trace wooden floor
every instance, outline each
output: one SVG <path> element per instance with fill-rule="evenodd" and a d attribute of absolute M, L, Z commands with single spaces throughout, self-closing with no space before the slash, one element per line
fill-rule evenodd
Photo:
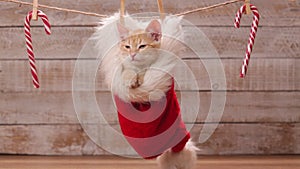
<path fill-rule="evenodd" d="M 92 157 L 88 156 L 80 157 L 77 156 L 73 157 L 56 157 L 34 156 L 0 156 L 0 169 L 157 169 L 156 162 L 152 160 L 128 159 L 113 157 L 94 156 Z M 238 156 L 226 157 L 220 157 L 213 156 L 209 157 L 199 157 L 196 169 L 300 169 L 300 156 L 248 156 L 242 157 Z"/>

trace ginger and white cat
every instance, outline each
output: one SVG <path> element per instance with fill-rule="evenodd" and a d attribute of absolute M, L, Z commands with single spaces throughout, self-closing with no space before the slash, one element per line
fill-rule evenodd
<path fill-rule="evenodd" d="M 145 30 L 138 29 L 138 30 L 131 31 L 120 24 L 117 25 L 121 40 L 120 44 L 120 60 L 122 63 L 122 79 L 125 86 L 131 89 L 137 88 L 137 87 L 141 86 L 144 80 L 145 74 L 149 67 L 157 60 L 158 54 L 156 50 L 160 48 L 161 36 L 161 28 L 160 23 L 156 20 L 152 20 Z"/>
<path fill-rule="evenodd" d="M 173 82 L 173 78 L 170 72 L 176 64 L 176 58 L 175 54 L 182 49 L 177 38 L 180 37 L 181 30 L 180 23 L 181 18 L 167 18 L 162 24 L 157 20 L 153 20 L 149 23 L 141 28 L 130 28 L 120 24 L 121 23 L 116 23 L 119 41 L 115 47 L 111 48 L 106 57 L 103 57 L 101 68 L 105 76 L 105 81 L 111 88 L 113 93 L 126 102 L 144 102 L 160 100 L 170 88 Z M 158 157 L 158 161 L 160 169 L 191 169 L 197 159 L 196 152 L 197 148 L 190 142 L 188 142 L 182 151 L 175 153 L 170 150 L 168 150 Z M 161 37 L 166 32 L 163 32 L 162 27 L 168 25 L 164 31 L 167 31 L 171 37 Z M 141 23 L 134 22 L 132 19 L 128 21 L 133 25 L 141 25 Z M 106 37 L 108 40 L 110 35 L 101 33 L 101 38 Z M 101 45 L 106 45 L 102 43 Z"/>
<path fill-rule="evenodd" d="M 153 20 L 143 29 L 136 29 L 132 30 L 118 23 L 117 24 L 117 28 L 119 39 L 118 45 L 114 47 L 108 55 L 110 57 L 104 57 L 101 66 L 105 75 L 105 80 L 112 88 L 112 92 L 120 97 L 123 101 L 138 102 L 147 102 L 161 99 L 166 91 L 168 91 L 172 83 L 172 78 L 168 73 L 175 64 L 175 57 L 161 49 L 162 41 L 162 33 L 161 24 L 158 20 Z"/>
<path fill-rule="evenodd" d="M 140 21 L 128 16 L 124 17 L 125 21 L 125 26 L 119 23 L 119 13 L 109 18 L 103 20 L 102 23 L 107 26 L 103 27 L 99 27 L 99 29 L 96 33 L 97 46 L 101 60 L 100 71 L 104 74 L 105 82 L 114 94 L 119 96 L 123 101 L 139 102 L 156 101 L 161 99 L 170 88 L 172 84 L 172 71 L 180 59 L 177 55 L 180 51 L 185 50 L 185 46 L 181 44 L 183 37 L 183 32 L 181 26 L 181 17 L 168 16 L 161 22 L 157 20 L 152 20 L 149 24 L 149 22 Z"/>

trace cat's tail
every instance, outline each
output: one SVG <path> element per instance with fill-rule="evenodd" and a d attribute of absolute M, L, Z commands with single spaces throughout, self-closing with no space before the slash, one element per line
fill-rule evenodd
<path fill-rule="evenodd" d="M 197 154 L 196 152 L 200 150 L 194 145 L 194 143 L 190 140 L 189 140 L 182 151 L 178 152 L 172 152 L 172 150 L 168 150 L 161 155 L 157 158 L 158 164 L 160 169 L 192 169 L 196 164 L 197 158 Z"/>

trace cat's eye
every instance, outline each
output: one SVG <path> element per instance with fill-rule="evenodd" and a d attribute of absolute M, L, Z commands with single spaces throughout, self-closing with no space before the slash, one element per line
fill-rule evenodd
<path fill-rule="evenodd" d="M 142 49 L 146 47 L 146 45 L 141 45 L 140 44 L 139 49 Z"/>
<path fill-rule="evenodd" d="M 127 49 L 130 49 L 131 48 L 130 45 L 125 45 L 126 50 Z"/>

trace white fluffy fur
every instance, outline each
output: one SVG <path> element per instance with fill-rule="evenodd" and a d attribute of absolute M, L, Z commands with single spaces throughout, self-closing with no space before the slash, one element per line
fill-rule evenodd
<path fill-rule="evenodd" d="M 183 150 L 177 153 L 175 153 L 170 150 L 168 150 L 162 154 L 162 155 L 157 158 L 158 164 L 160 169 L 191 169 L 194 167 L 197 160 L 197 155 L 196 150 L 197 152 L 198 148 L 194 146 L 194 144 L 190 141 L 189 140 Z"/>
<path fill-rule="evenodd" d="M 137 88 L 132 89 L 124 86 L 121 76 L 122 71 L 121 67 L 121 63 L 116 56 L 120 54 L 120 50 L 117 44 L 120 40 L 119 38 L 116 24 L 119 19 L 119 14 L 115 14 L 115 15 L 102 21 L 103 26 L 98 29 L 96 38 L 98 42 L 97 47 L 99 50 L 99 57 L 103 59 L 100 66 L 100 70 L 105 74 L 105 81 L 111 88 L 114 94 L 116 94 L 125 101 L 130 101 L 141 102 L 157 100 L 161 99 L 169 88 L 172 82 L 172 77 L 166 72 L 170 72 L 175 65 L 176 59 L 175 55 L 181 50 L 183 49 L 183 45 L 181 45 L 179 40 L 182 40 L 181 18 L 182 17 L 167 16 L 161 24 L 163 36 L 161 42 L 161 52 L 158 52 L 159 58 L 155 63 L 151 65 L 151 69 L 146 72 L 143 84 Z M 144 22 L 139 21 L 126 15 L 125 20 L 125 26 L 133 30 L 136 29 L 145 29 L 151 20 Z"/>

